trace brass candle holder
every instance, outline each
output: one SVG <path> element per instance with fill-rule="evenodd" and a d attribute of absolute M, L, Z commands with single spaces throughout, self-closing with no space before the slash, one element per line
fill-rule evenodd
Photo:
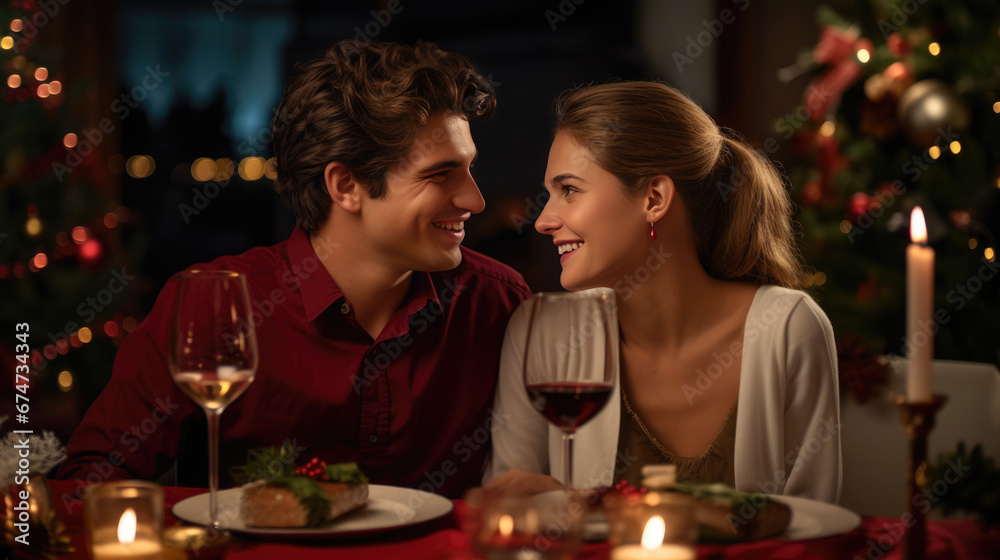
<path fill-rule="evenodd" d="M 896 395 L 896 403 L 900 408 L 902 422 L 909 439 L 909 459 L 907 473 L 907 514 L 910 518 L 909 523 L 903 523 L 907 527 L 904 542 L 904 560 L 924 560 L 926 552 L 926 513 L 914 505 L 915 497 L 926 486 L 927 438 L 934 426 L 935 416 L 947 401 L 947 396 L 934 394 L 932 402 L 907 402 L 904 395 Z"/>

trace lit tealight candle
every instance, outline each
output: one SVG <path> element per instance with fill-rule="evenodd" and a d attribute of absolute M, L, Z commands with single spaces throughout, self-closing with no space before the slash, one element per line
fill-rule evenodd
<path fill-rule="evenodd" d="M 611 560 L 693 560 L 697 557 L 695 550 L 689 546 L 663 543 L 665 532 L 665 525 L 664 518 L 658 515 L 649 519 L 643 531 L 640 545 L 624 545 L 616 547 L 611 554 Z"/>
<path fill-rule="evenodd" d="M 907 247 L 906 258 L 907 314 L 907 338 L 906 351 L 908 360 L 907 390 L 906 394 L 908 402 L 928 402 L 932 401 L 931 376 L 931 363 L 933 358 L 934 332 L 933 307 L 934 303 L 933 280 L 935 254 L 932 248 L 927 246 L 927 229 L 922 209 L 918 206 L 911 212 L 911 244 Z"/>
<path fill-rule="evenodd" d="M 93 547 L 93 555 L 95 560 L 125 558 L 159 558 L 162 550 L 159 542 L 149 538 L 136 539 L 137 524 L 135 511 L 129 507 L 121 516 L 117 529 L 117 541 L 99 543 L 95 543 Z"/>

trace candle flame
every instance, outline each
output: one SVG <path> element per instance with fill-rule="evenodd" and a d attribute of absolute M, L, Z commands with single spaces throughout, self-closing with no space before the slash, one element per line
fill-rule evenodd
<path fill-rule="evenodd" d="M 128 507 L 122 515 L 118 527 L 117 533 L 119 542 L 126 544 L 134 543 L 136 530 L 136 515 L 134 509 Z"/>
<path fill-rule="evenodd" d="M 926 243 L 927 239 L 927 231 L 925 219 L 922 210 L 919 206 L 916 206 L 911 213 L 910 227 L 911 239 L 914 243 Z"/>
<path fill-rule="evenodd" d="M 509 515 L 506 514 L 501 516 L 498 522 L 498 526 L 499 532 L 502 537 L 508 537 L 512 534 L 513 530 L 513 518 Z"/>
<path fill-rule="evenodd" d="M 662 516 L 656 515 L 649 519 L 644 529 L 641 540 L 641 546 L 645 549 L 656 549 L 662 546 L 665 533 L 665 523 Z"/>

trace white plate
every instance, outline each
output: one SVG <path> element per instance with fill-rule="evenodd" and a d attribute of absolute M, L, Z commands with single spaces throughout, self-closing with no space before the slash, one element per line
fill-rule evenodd
<path fill-rule="evenodd" d="M 449 514 L 453 508 L 452 501 L 438 495 L 414 489 L 382 485 L 369 485 L 369 500 L 366 508 L 343 516 L 324 526 L 316 528 L 263 528 L 246 526 L 239 517 L 239 499 L 242 489 L 237 487 L 218 492 L 219 516 L 221 525 L 232 532 L 266 537 L 306 539 L 325 539 L 350 537 L 406 527 L 429 521 Z M 176 503 L 172 509 L 173 515 L 181 520 L 200 525 L 207 525 L 209 494 L 205 493 L 187 498 Z"/>
<path fill-rule="evenodd" d="M 775 538 L 785 540 L 805 540 L 826 537 L 847 532 L 859 526 L 862 518 L 857 514 L 840 506 L 799 497 L 770 495 L 772 499 L 787 504 L 792 510 L 792 517 L 789 526 L 784 533 Z"/>
<path fill-rule="evenodd" d="M 788 505 L 792 511 L 792 516 L 788 527 L 783 534 L 771 538 L 791 541 L 806 540 L 831 536 L 847 532 L 860 525 L 862 519 L 859 515 L 840 506 L 799 497 L 769 495 L 770 498 Z M 607 537 L 608 527 L 606 518 L 601 514 L 590 516 L 585 522 L 584 535 L 585 540 L 602 540 Z"/>

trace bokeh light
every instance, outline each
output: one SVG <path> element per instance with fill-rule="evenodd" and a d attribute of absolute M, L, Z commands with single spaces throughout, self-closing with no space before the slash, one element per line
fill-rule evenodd
<path fill-rule="evenodd" d="M 71 149 L 77 146 L 78 140 L 78 136 L 74 133 L 69 133 L 64 136 L 63 140 L 63 144 L 67 149 Z"/>
<path fill-rule="evenodd" d="M 246 181 L 255 181 L 261 179 L 264 174 L 265 161 L 264 158 L 258 157 L 247 157 L 240 161 L 238 169 L 239 176 Z"/>
<path fill-rule="evenodd" d="M 867 63 L 870 59 L 870 52 L 866 49 L 860 49 L 856 52 L 858 60 L 862 63 Z"/>
<path fill-rule="evenodd" d="M 74 380 L 71 371 L 65 370 L 59 373 L 57 381 L 59 386 L 62 391 L 67 392 L 72 389 Z"/>
<path fill-rule="evenodd" d="M 36 81 L 42 82 L 48 79 L 48 70 L 44 67 L 40 67 L 35 70 L 34 76 Z"/>
<path fill-rule="evenodd" d="M 76 244 L 81 245 L 88 239 L 89 233 L 84 226 L 75 226 L 72 231 L 72 238 Z"/>
<path fill-rule="evenodd" d="M 198 158 L 192 163 L 191 170 L 192 178 L 197 181 L 202 182 L 209 181 L 216 173 L 216 166 L 215 161 L 209 158 Z"/>
<path fill-rule="evenodd" d="M 91 342 L 92 338 L 92 331 L 87 327 L 82 327 L 78 332 L 79 338 L 81 342 L 85 344 Z"/>
<path fill-rule="evenodd" d="M 155 162 L 152 157 L 145 155 L 137 155 L 129 158 L 125 165 L 125 169 L 129 176 L 138 179 L 149 177 L 155 169 Z"/>
<path fill-rule="evenodd" d="M 941 154 L 941 149 L 937 146 L 932 146 L 928 149 L 928 153 L 931 158 L 935 160 L 939 158 Z"/>
<path fill-rule="evenodd" d="M 98 260 L 103 255 L 103 248 L 101 244 L 98 240 L 92 238 L 85 241 L 81 246 L 79 252 L 80 257 L 84 260 L 90 262 Z"/>
<path fill-rule="evenodd" d="M 14 89 L 20 87 L 21 83 L 21 76 L 18 74 L 11 74 L 7 80 L 7 84 L 9 88 Z"/>
<path fill-rule="evenodd" d="M 41 220 L 36 217 L 32 217 L 27 220 L 25 226 L 25 230 L 28 235 L 33 237 L 39 235 L 42 231 L 42 224 Z"/>
<path fill-rule="evenodd" d="M 941 50 L 939 43 L 933 42 L 928 45 L 928 49 L 929 53 L 933 56 L 937 56 L 940 54 Z"/>

